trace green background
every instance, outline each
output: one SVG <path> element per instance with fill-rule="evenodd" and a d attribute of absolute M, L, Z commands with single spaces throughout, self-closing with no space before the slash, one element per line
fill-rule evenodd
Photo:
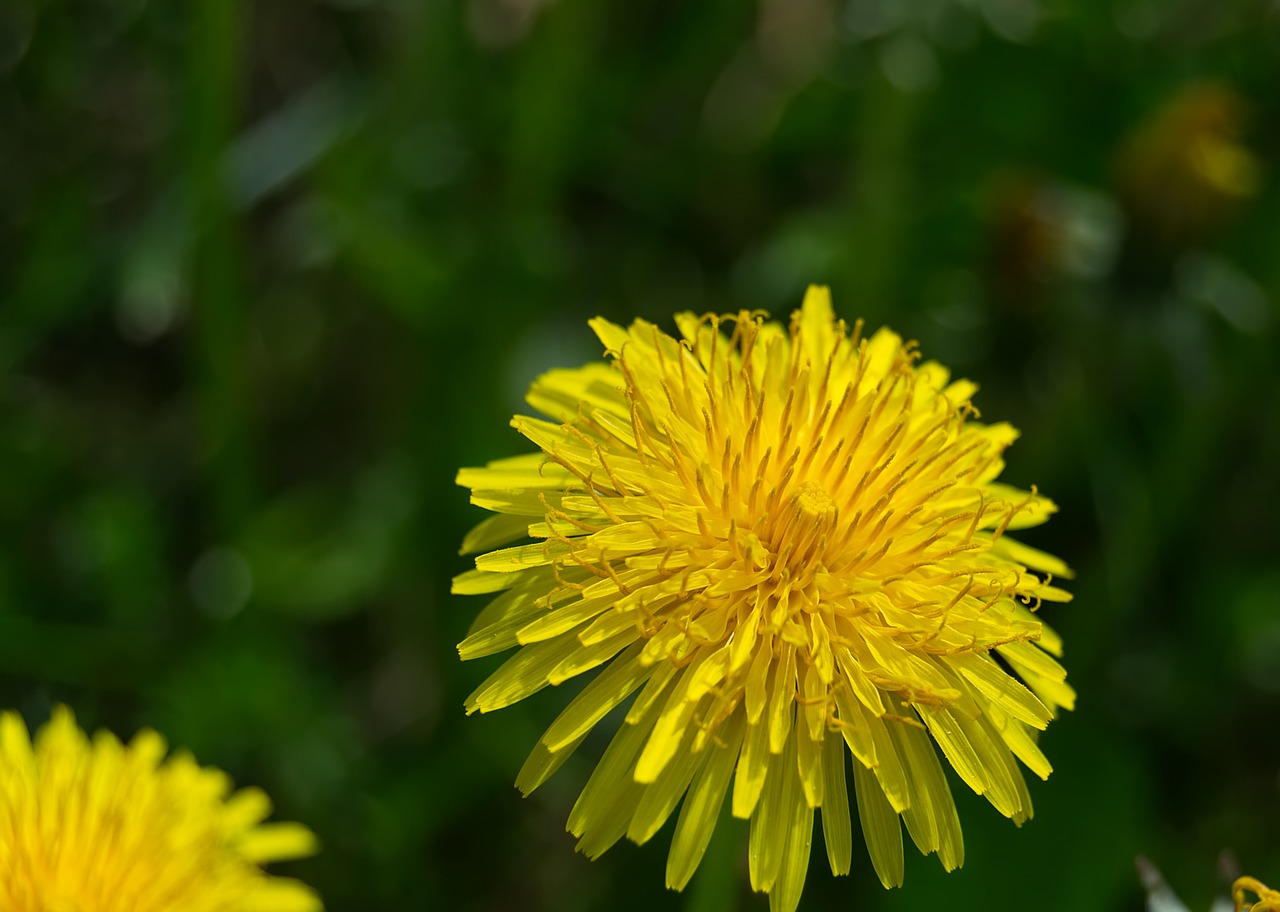
<path fill-rule="evenodd" d="M 910 857 L 905 889 L 885 893 L 857 850 L 852 877 L 831 878 L 819 842 L 801 908 L 1138 910 L 1134 855 L 1148 854 L 1198 912 L 1218 889 L 1217 852 L 1230 846 L 1248 872 L 1280 882 L 1275 822 L 1280 818 L 1280 187 L 1280 15 L 1273 3 L 1194 0 L 789 0 L 613 3 L 564 0 L 245 2 L 238 0 L 5 0 L 0 9 L 0 699 L 38 725 L 56 701 L 126 736 L 144 724 L 275 796 L 279 817 L 307 822 L 325 843 L 320 858 L 281 867 L 319 887 L 331 909 L 765 909 L 745 885 L 742 823 L 722 825 L 703 869 L 683 896 L 661 886 L 669 826 L 644 848 L 622 843 L 595 864 L 574 853 L 562 821 L 603 742 L 596 738 L 528 801 L 511 786 L 524 755 L 566 696 L 553 690 L 495 715 L 465 718 L 461 701 L 500 660 L 460 664 L 454 649 L 484 599 L 448 595 L 461 536 L 480 516 L 453 482 L 455 469 L 524 450 L 507 421 L 538 371 L 600 357 L 585 321 L 760 308 L 785 318 L 810 282 L 830 283 L 840 315 L 890 325 L 981 386 L 982 413 L 1022 428 L 1004 479 L 1054 496 L 1062 513 L 1024 538 L 1076 567 L 1075 602 L 1045 610 L 1064 638 L 1079 705 L 1042 738 L 1056 773 L 1031 785 L 1036 817 L 1019 831 L 953 778 L 967 840 L 967 866 L 947 876 L 933 858 Z"/>

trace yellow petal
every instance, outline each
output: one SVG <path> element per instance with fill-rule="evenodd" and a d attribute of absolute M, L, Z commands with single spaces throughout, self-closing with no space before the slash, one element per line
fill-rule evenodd
<path fill-rule="evenodd" d="M 744 712 L 736 712 L 722 730 L 724 743 L 709 749 L 710 756 L 702 763 L 682 805 L 668 857 L 666 872 L 666 883 L 669 888 L 682 890 L 698 866 L 710 841 L 741 746 L 746 725 Z"/>
<path fill-rule="evenodd" d="M 285 822 L 263 823 L 242 836 L 238 844 L 241 854 L 248 860 L 259 863 L 300 858 L 315 854 L 320 849 L 315 834 L 301 824 Z"/>
<path fill-rule="evenodd" d="M 768 731 L 764 724 L 748 724 L 744 745 L 735 776 L 732 810 L 733 816 L 742 819 L 750 818 L 756 809 L 762 793 L 771 761 L 768 751 Z"/>
<path fill-rule="evenodd" d="M 541 740 L 551 752 L 559 751 L 568 744 L 580 738 L 654 674 L 655 668 L 641 665 L 638 660 L 640 644 L 633 644 L 610 664 L 606 670 L 592 680 L 565 708 L 546 731 Z"/>
<path fill-rule="evenodd" d="M 831 871 L 835 876 L 849 873 L 852 857 L 852 839 L 845 769 L 846 746 L 842 740 L 834 737 L 828 737 L 824 740 L 823 753 L 824 802 L 822 808 L 822 818 L 824 838 Z M 854 767 L 862 765 L 855 762 Z"/>
<path fill-rule="evenodd" d="M 876 873 L 885 888 L 902 886 L 904 874 L 904 860 L 901 829 L 898 816 L 888 801 L 879 783 L 873 774 L 860 764 L 854 764 L 854 776 L 859 814 L 863 836 Z"/>

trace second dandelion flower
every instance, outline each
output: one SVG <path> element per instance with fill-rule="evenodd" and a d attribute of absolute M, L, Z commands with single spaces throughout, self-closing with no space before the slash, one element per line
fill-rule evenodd
<path fill-rule="evenodd" d="M 677 316 L 679 340 L 642 320 L 625 329 L 602 319 L 591 321 L 610 362 L 551 372 L 535 381 L 527 401 L 551 421 L 519 416 L 512 423 L 538 450 L 458 473 L 474 504 L 493 512 L 463 542 L 477 566 L 453 580 L 455 593 L 492 595 L 459 649 L 464 660 L 518 649 L 467 701 L 468 712 L 495 710 L 594 669 L 601 669 L 546 730 L 516 780 L 526 794 L 543 783 L 610 712 L 631 699 L 625 717 L 569 815 L 568 828 L 593 858 L 625 836 L 643 844 L 680 807 L 667 865 L 667 885 L 683 889 L 701 860 L 727 795 L 734 816 L 750 820 L 749 867 L 752 889 L 768 892 L 774 912 L 795 910 L 807 871 L 817 810 L 832 873 L 848 873 L 853 845 L 849 769 L 863 837 L 878 876 L 887 887 L 903 882 L 902 823 L 920 852 L 937 854 L 948 871 L 964 862 L 961 828 L 937 748 L 965 783 L 1018 823 L 1032 814 L 1019 762 L 1042 778 L 1052 770 L 1034 734 L 1075 700 L 1059 662 L 1060 640 L 1033 610 L 1043 602 L 1070 599 L 1053 581 L 1070 575 L 1062 560 L 1011 539 L 1007 533 L 1043 523 L 1056 508 L 1048 498 L 1001 484 L 1002 454 L 1018 435 L 1010 425 L 978 423 L 970 401 L 975 389 L 886 329 L 866 338 L 835 319 L 827 289 L 813 286 L 787 328 L 747 312 L 721 317 Z"/>

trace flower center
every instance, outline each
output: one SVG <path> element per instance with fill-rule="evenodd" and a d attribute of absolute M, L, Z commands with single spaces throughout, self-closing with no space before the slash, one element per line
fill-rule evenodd
<path fill-rule="evenodd" d="M 769 535 L 773 550 L 779 557 L 776 568 L 785 568 L 794 577 L 807 577 L 818 568 L 829 534 L 836 524 L 838 517 L 838 508 L 828 491 L 818 482 L 810 480 L 804 482 L 786 499 Z"/>
<path fill-rule="evenodd" d="M 791 499 L 798 516 L 811 525 L 825 529 L 834 524 L 838 508 L 830 495 L 818 482 L 810 480 L 802 483 Z"/>

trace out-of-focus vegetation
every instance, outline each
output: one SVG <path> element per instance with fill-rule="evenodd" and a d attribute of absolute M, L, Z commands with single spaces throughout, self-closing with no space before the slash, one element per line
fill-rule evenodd
<path fill-rule="evenodd" d="M 967 839 L 967 866 L 946 876 L 933 858 L 909 860 L 905 889 L 885 894 L 857 851 L 851 878 L 831 879 L 819 850 L 801 908 L 1137 910 L 1142 901 L 1131 860 L 1140 851 L 1159 863 L 1192 907 L 1207 908 L 1221 846 L 1263 880 L 1280 881 L 1280 532 L 1280 9 L 1251 0 L 779 0 L 612 4 L 582 0 L 337 0 L 291 3 L 7 0 L 0 8 L 0 513 L 0 701 L 39 723 L 56 700 L 125 735 L 144 723 L 276 797 L 281 817 L 308 822 L 326 844 L 319 859 L 285 867 L 319 887 L 332 909 L 764 909 L 741 873 L 741 824 L 723 827 L 686 895 L 661 889 L 668 830 L 642 849 L 624 843 L 593 865 L 574 853 L 562 821 L 601 745 L 593 741 L 529 801 L 510 786 L 524 755 L 566 696 L 555 691 L 491 717 L 463 718 L 462 699 L 499 660 L 460 665 L 453 648 L 484 601 L 447 595 L 463 531 L 481 517 L 453 484 L 454 470 L 523 449 L 507 420 L 538 371 L 600 357 L 584 320 L 761 307 L 785 317 L 809 282 L 831 283 L 839 312 L 919 338 L 925 352 L 980 382 L 983 415 L 1021 427 L 1005 477 L 1053 495 L 1062 513 L 1029 539 L 1076 566 L 1075 602 L 1051 608 L 1080 703 L 1042 739 L 1056 773 L 1030 786 L 1038 814 L 1020 832 L 954 781 Z"/>

